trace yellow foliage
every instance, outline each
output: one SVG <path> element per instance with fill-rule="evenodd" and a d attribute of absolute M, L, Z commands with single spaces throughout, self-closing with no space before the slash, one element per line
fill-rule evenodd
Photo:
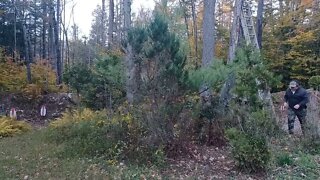
<path fill-rule="evenodd" d="M 288 40 L 289 43 L 293 45 L 303 45 L 303 43 L 309 42 L 313 42 L 317 40 L 315 36 L 313 31 L 309 31 L 305 32 L 299 32 L 299 34 L 292 38 Z"/>
<path fill-rule="evenodd" d="M 221 41 L 217 41 L 215 51 L 216 57 L 219 59 L 227 59 L 228 54 L 227 56 L 228 51 L 225 50 L 228 49 L 228 44 L 224 43 L 226 42 Z"/>
<path fill-rule="evenodd" d="M 42 61 L 39 62 L 31 65 L 32 73 L 32 83 L 36 85 L 37 87 L 43 91 L 43 90 L 47 90 L 49 92 L 58 92 L 59 90 L 57 86 L 56 85 L 56 77 L 55 73 L 52 69 L 48 64 L 48 62 Z"/>
<path fill-rule="evenodd" d="M 7 137 L 22 133 L 22 132 L 26 132 L 31 130 L 33 128 L 27 123 L 22 121 L 18 121 L 11 119 L 7 117 L 0 117 L 0 137 Z"/>
<path fill-rule="evenodd" d="M 82 109 L 78 109 L 73 111 L 68 111 L 63 113 L 61 118 L 57 118 L 56 120 L 50 123 L 50 127 L 55 128 L 67 127 L 68 126 L 77 123 L 85 121 L 94 121 L 97 126 L 101 127 L 105 125 L 118 124 L 125 123 L 130 127 L 131 127 L 133 123 L 133 119 L 134 119 L 132 115 L 128 110 L 127 106 L 125 105 L 119 107 L 115 113 L 110 114 L 106 111 L 94 111 L 90 109 L 86 108 Z"/>
<path fill-rule="evenodd" d="M 229 13 L 233 10 L 231 6 L 232 5 L 226 4 L 228 5 L 223 4 L 222 5 L 221 9 L 222 13 Z"/>
<path fill-rule="evenodd" d="M 46 62 L 40 61 L 31 65 L 31 76 L 32 84 L 27 84 L 27 79 L 26 66 L 23 66 L 20 64 L 15 63 L 9 60 L 0 63 L 0 70 L 1 74 L 0 79 L 0 92 L 22 93 L 28 96 L 36 97 L 44 92 L 57 92 L 62 90 L 56 86 L 56 78 L 55 73 L 50 66 Z"/>
<path fill-rule="evenodd" d="M 21 92 L 24 87 L 25 87 L 27 83 L 26 78 L 26 73 L 25 68 L 24 66 L 20 66 L 12 62 L 8 61 L 9 62 L 0 63 L 0 70 L 1 74 L 0 79 L 0 91 L 5 92 Z"/>
<path fill-rule="evenodd" d="M 22 93 L 25 95 L 26 95 L 31 98 L 35 98 L 39 96 L 40 94 L 41 96 L 42 90 L 39 86 L 38 86 L 35 84 L 28 84 L 22 89 Z"/>
<path fill-rule="evenodd" d="M 125 102 L 125 103 L 118 107 L 117 111 L 116 112 L 112 118 L 112 123 L 116 123 L 120 121 L 120 122 L 123 121 L 127 123 L 128 125 L 132 124 L 133 120 L 133 117 L 129 110 L 129 106 L 128 102 Z"/>
<path fill-rule="evenodd" d="M 51 122 L 50 126 L 54 128 L 64 127 L 69 125 L 83 121 L 93 121 L 93 120 L 97 121 L 97 125 L 99 126 L 103 125 L 104 121 L 106 117 L 106 112 L 104 111 L 93 111 L 87 108 L 86 108 L 82 110 L 75 110 L 71 112 L 64 112 L 61 118 L 59 118 L 55 121 Z"/>

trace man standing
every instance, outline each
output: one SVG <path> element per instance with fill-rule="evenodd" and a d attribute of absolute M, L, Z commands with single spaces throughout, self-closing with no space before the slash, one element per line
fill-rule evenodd
<path fill-rule="evenodd" d="M 304 134 L 305 129 L 306 115 L 306 110 L 307 106 L 306 105 L 308 102 L 308 94 L 306 90 L 300 86 L 298 82 L 294 80 L 290 82 L 289 87 L 286 91 L 284 98 L 285 101 L 283 106 L 283 110 L 288 107 L 288 126 L 289 134 L 293 134 L 294 124 L 296 116 L 297 116 L 301 126 L 302 133 Z"/>

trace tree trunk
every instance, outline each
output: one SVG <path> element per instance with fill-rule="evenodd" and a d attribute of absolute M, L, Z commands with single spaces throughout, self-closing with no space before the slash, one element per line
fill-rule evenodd
<path fill-rule="evenodd" d="M 16 27 L 17 23 L 17 11 L 16 4 L 16 0 L 13 0 L 14 10 L 14 46 L 13 59 L 15 63 L 17 60 L 17 25 Z"/>
<path fill-rule="evenodd" d="M 102 24 L 100 32 L 101 32 L 101 39 L 102 43 L 101 41 L 101 46 L 105 47 L 106 40 L 105 38 L 106 36 L 105 37 L 106 32 L 105 34 L 106 30 L 105 32 L 106 26 L 105 28 L 106 20 L 106 9 L 105 0 L 102 0 L 102 19 L 101 17 Z"/>
<path fill-rule="evenodd" d="M 65 46 L 63 45 L 63 48 L 66 48 L 65 53 L 63 53 L 65 56 L 66 63 L 65 61 L 65 63 L 68 68 L 70 64 L 70 58 L 69 53 L 70 55 L 69 43 L 68 34 L 67 30 L 64 23 L 63 25 L 62 23 L 63 28 L 64 40 L 63 44 L 65 42 Z"/>
<path fill-rule="evenodd" d="M 65 32 L 66 44 L 66 49 L 67 47 L 66 54 L 66 61 L 68 62 L 66 62 L 69 68 L 71 63 L 70 62 L 70 47 L 69 43 L 68 34 L 66 30 L 63 32 Z"/>
<path fill-rule="evenodd" d="M 189 30 L 188 19 L 187 14 L 188 16 L 187 10 L 187 6 L 185 0 L 179 0 L 180 6 L 183 10 L 184 21 L 186 29 L 186 34 L 187 32 L 188 41 L 190 38 L 190 34 Z"/>
<path fill-rule="evenodd" d="M 116 7 L 117 16 L 116 19 L 116 23 L 117 21 L 116 26 L 117 38 L 117 42 L 120 47 L 121 43 L 122 39 L 123 41 L 123 17 L 124 13 L 123 6 L 123 0 L 119 0 L 119 2 Z"/>
<path fill-rule="evenodd" d="M 204 0 L 204 6 L 203 27 L 203 41 L 202 62 L 202 68 L 207 68 L 212 64 L 214 57 L 215 37 L 215 6 L 216 0 Z M 207 84 L 203 84 L 200 90 L 203 103 L 211 104 L 211 93 L 209 89 Z"/>
<path fill-rule="evenodd" d="M 235 1 L 234 12 L 234 16 L 231 30 L 230 37 L 229 49 L 228 56 L 228 64 L 232 63 L 235 58 L 236 52 L 236 48 L 237 48 L 240 36 L 240 26 L 241 28 L 240 21 L 241 9 L 243 0 L 237 0 Z M 230 90 L 232 89 L 235 83 L 235 79 L 234 74 L 231 74 L 228 78 L 221 91 L 220 97 L 220 101 L 221 105 L 223 105 L 224 108 L 227 107 L 229 102 L 231 98 Z"/>
<path fill-rule="evenodd" d="M 257 19 L 257 40 L 260 50 L 262 47 L 262 38 L 263 28 L 262 30 L 263 26 L 263 14 L 264 4 L 264 0 L 259 0 L 258 4 Z"/>
<path fill-rule="evenodd" d="M 215 18 L 214 14 L 215 12 L 215 4 L 216 0 L 204 0 L 204 8 L 203 27 L 203 43 L 202 62 L 202 67 L 204 68 L 208 67 L 212 64 L 214 56 L 215 38 L 214 39 L 215 33 Z"/>
<path fill-rule="evenodd" d="M 48 12 L 47 11 L 47 7 L 46 0 L 42 0 L 42 7 L 43 11 L 42 20 L 43 18 L 42 23 L 43 24 L 42 31 L 42 59 L 47 59 L 47 43 L 46 39 L 47 25 L 47 16 Z"/>
<path fill-rule="evenodd" d="M 114 0 L 109 0 L 109 20 L 108 35 L 108 49 L 111 49 L 113 45 L 113 38 L 114 22 Z"/>
<path fill-rule="evenodd" d="M 27 80 L 28 84 L 31 84 L 32 83 L 31 74 L 31 69 L 30 65 L 31 61 L 30 49 L 29 34 L 27 31 L 26 23 L 26 19 L 23 25 L 24 44 L 25 48 L 25 59 L 27 70 Z"/>
<path fill-rule="evenodd" d="M 37 9 L 34 15 L 34 26 L 33 30 L 34 34 L 33 41 L 33 50 L 32 55 L 33 59 L 36 59 L 37 53 L 39 56 L 40 54 L 40 53 L 38 54 L 37 49 L 37 44 L 38 46 L 37 41 L 37 37 L 38 39 L 37 35 L 37 31 L 38 23 L 37 25 L 38 14 Z"/>
<path fill-rule="evenodd" d="M 61 15 L 63 17 L 60 17 L 60 39 L 61 43 L 60 42 L 61 46 L 61 65 L 62 73 L 63 71 L 65 67 L 64 67 L 66 63 L 65 60 L 66 55 L 65 55 L 66 53 L 65 48 L 66 50 L 65 45 L 66 40 L 65 42 L 65 40 L 67 35 L 66 35 L 65 31 L 65 27 L 64 25 L 66 21 L 66 0 L 61 1 L 63 2 L 63 7 L 62 5 L 63 12 L 63 16 Z M 62 38 L 61 37 L 62 35 Z M 62 42 L 61 40 L 62 39 Z"/>
<path fill-rule="evenodd" d="M 62 70 L 61 55 L 61 51 L 60 46 L 61 48 L 59 36 L 60 34 L 60 22 L 59 24 L 60 16 L 60 0 L 57 0 L 57 5 L 56 20 L 54 16 L 53 15 L 54 29 L 54 36 L 56 56 L 56 67 L 57 72 L 56 73 L 57 75 L 56 82 L 58 85 L 62 83 Z"/>
<path fill-rule="evenodd" d="M 54 49 L 54 24 L 53 19 L 55 18 L 54 15 L 54 11 L 53 2 L 51 1 L 49 1 L 48 6 L 49 15 L 48 16 L 48 58 L 52 68 L 56 70 L 56 58 L 55 54 L 56 54 Z"/>
<path fill-rule="evenodd" d="M 195 4 L 195 0 L 192 0 L 191 4 L 192 12 L 193 28 L 194 41 L 195 45 L 195 56 L 197 60 L 198 58 L 198 33 L 197 20 Z M 205 1 L 204 3 L 206 4 L 206 0 Z M 215 0 L 214 1 L 213 3 L 215 4 Z M 213 8 L 213 12 L 214 14 L 214 10 Z M 204 8 L 206 8 L 205 6 Z M 210 9 L 209 11 L 211 11 Z"/>
<path fill-rule="evenodd" d="M 134 63 L 132 59 L 132 48 L 130 44 L 128 43 L 127 42 L 126 49 L 126 55 L 125 59 L 126 65 L 126 73 L 127 77 L 126 81 L 126 85 L 127 99 L 129 103 L 133 103 L 134 99 L 135 75 L 135 68 Z M 131 27 L 131 0 L 125 0 L 123 1 L 124 9 L 124 26 L 125 34 L 125 38 L 126 40 L 128 36 L 128 32 Z"/>
<path fill-rule="evenodd" d="M 283 4 L 283 0 L 279 0 L 279 6 L 280 18 L 282 18 L 284 13 Z"/>

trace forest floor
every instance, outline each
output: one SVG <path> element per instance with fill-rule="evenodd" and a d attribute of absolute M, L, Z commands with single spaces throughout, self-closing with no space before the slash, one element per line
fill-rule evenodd
<path fill-rule="evenodd" d="M 194 154 L 194 158 L 169 159 L 169 167 L 162 173 L 166 175 L 169 179 L 237 179 L 241 180 L 258 179 L 266 179 L 266 173 L 262 172 L 253 174 L 242 172 L 237 168 L 231 154 L 231 150 L 228 146 L 217 148 L 219 147 L 201 146 L 195 146 L 193 149 Z"/>
<path fill-rule="evenodd" d="M 45 139 L 45 128 L 22 135 L 10 138 L 0 139 L 0 179 L 60 179 L 161 179 L 236 179 L 242 180 L 265 179 L 318 179 L 320 176 L 320 154 L 314 154 L 306 153 L 301 145 L 303 138 L 298 136 L 290 137 L 286 135 L 281 138 L 272 140 L 270 144 L 272 158 L 269 167 L 265 172 L 257 173 L 248 173 L 241 171 L 236 167 L 235 162 L 232 158 L 229 146 L 218 148 L 208 146 L 192 145 L 190 147 L 193 152 L 193 157 L 184 157 L 172 159 L 168 159 L 166 164 L 162 167 L 158 167 L 150 165 L 143 166 L 133 165 L 127 165 L 123 163 L 110 164 L 105 160 L 97 158 L 66 158 L 61 156 L 59 152 L 64 147 L 49 143 Z"/>
<path fill-rule="evenodd" d="M 235 162 L 232 157 L 230 146 L 217 147 L 198 145 L 190 143 L 187 148 L 192 152 L 190 156 L 185 156 L 168 159 L 166 164 L 162 167 L 148 166 L 127 165 L 123 163 L 114 164 L 110 165 L 104 160 L 97 158 L 90 159 L 86 158 L 66 158 L 60 157 L 59 152 L 62 147 L 50 143 L 45 140 L 45 128 L 41 128 L 29 133 L 16 137 L 0 139 L 0 179 L 103 179 L 237 179 L 241 180 L 260 179 L 319 179 L 320 175 L 320 157 L 319 153 L 312 153 L 306 152 L 304 144 L 308 139 L 302 136 L 297 122 L 296 131 L 296 135 L 290 136 L 284 133 L 270 140 L 269 145 L 272 157 L 270 164 L 265 172 L 255 173 L 250 173 L 244 172 L 238 169 Z M 315 116 L 320 115 L 318 109 L 320 102 L 317 92 L 312 92 L 311 102 L 308 108 L 315 112 L 309 113 L 308 119 L 312 119 L 312 123 L 316 123 Z M 283 93 L 274 94 L 275 109 L 279 118 L 279 124 L 286 132 L 286 115 L 282 112 L 278 111 Z M 49 111 L 54 112 L 58 117 L 58 111 L 61 114 L 62 109 L 69 106 L 67 102 L 62 98 L 56 96 L 49 107 Z M 43 127 L 46 123 L 40 123 L 38 121 L 29 121 L 37 127 Z M 61 112 L 53 109 L 53 104 L 61 108 Z M 34 114 L 39 105 L 34 104 Z M 47 98 L 45 101 L 50 102 Z"/>

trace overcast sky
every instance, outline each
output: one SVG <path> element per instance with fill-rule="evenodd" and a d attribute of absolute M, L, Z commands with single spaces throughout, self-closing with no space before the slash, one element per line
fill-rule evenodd
<path fill-rule="evenodd" d="M 101 5 L 101 0 L 74 0 L 73 3 L 68 3 L 66 8 L 67 12 L 66 13 L 66 18 L 67 24 L 66 22 L 67 26 L 69 21 L 70 24 L 69 29 L 73 23 L 73 18 L 71 17 L 70 19 L 70 16 L 72 9 L 73 4 L 75 4 L 74 9 L 74 19 L 75 23 L 79 26 L 81 35 L 85 35 L 84 34 L 88 36 L 90 31 L 91 23 L 93 18 L 92 15 L 93 10 L 97 7 L 98 4 Z M 154 5 L 154 0 L 133 0 L 132 5 L 132 11 L 134 12 L 138 12 L 138 10 L 142 7 L 150 9 L 153 9 Z M 108 0 L 106 0 L 106 5 L 108 2 Z"/>

